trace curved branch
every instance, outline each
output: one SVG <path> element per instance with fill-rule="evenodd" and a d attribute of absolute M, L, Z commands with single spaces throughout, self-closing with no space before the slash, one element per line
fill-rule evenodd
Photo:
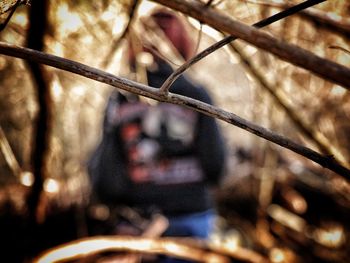
<path fill-rule="evenodd" d="M 235 38 L 240 38 L 255 46 L 275 55 L 281 59 L 300 67 L 309 70 L 319 76 L 332 82 L 339 84 L 345 88 L 350 89 L 350 69 L 346 67 L 326 59 L 320 57 L 310 52 L 295 45 L 284 42 L 273 37 L 269 34 L 259 30 L 252 26 L 248 26 L 214 10 L 206 7 L 205 5 L 197 1 L 191 1 L 175 0 L 171 1 L 161 0 L 152 0 L 168 7 L 181 12 L 194 18 L 220 31 L 226 32 L 232 36 L 217 43 L 211 47 L 212 49 L 203 51 L 203 57 L 211 53 L 217 49 L 230 42 Z M 202 57 L 197 58 L 193 61 L 189 62 L 191 65 L 199 61 Z M 162 90 L 166 93 L 167 89 L 165 85 L 169 85 L 164 83 Z M 310 1 L 314 3 L 321 1 Z M 184 67 L 183 71 L 188 69 Z"/>
<path fill-rule="evenodd" d="M 98 236 L 96 237 L 90 237 L 81 239 L 53 248 L 39 256 L 33 263 L 53 262 L 60 262 L 80 258 L 84 256 L 109 251 L 118 251 L 140 253 L 160 254 L 200 262 L 219 262 L 223 263 L 230 262 L 229 257 L 224 256 L 223 253 L 241 261 L 252 263 L 266 263 L 269 261 L 259 254 L 253 251 L 243 248 L 238 247 L 233 251 L 226 251 L 213 247 L 208 251 L 206 250 L 204 245 L 197 241 L 194 246 L 187 244 L 189 239 L 183 240 L 179 238 L 152 238 L 121 236 Z"/>
<path fill-rule="evenodd" d="M 285 137 L 248 121 L 232 113 L 223 110 L 219 108 L 197 100 L 180 95 L 171 93 L 165 94 L 158 89 L 129 80 L 80 63 L 56 56 L 6 43 L 0 41 L 0 54 L 6 55 L 33 61 L 39 63 L 41 63 L 86 77 L 138 95 L 145 96 L 159 101 L 186 106 L 191 109 L 222 120 L 226 122 L 241 128 L 249 132 L 281 146 L 301 155 L 342 176 L 348 181 L 350 178 L 350 170 L 340 164 L 331 156 L 324 156 L 313 150 L 304 146 L 300 145 Z"/>

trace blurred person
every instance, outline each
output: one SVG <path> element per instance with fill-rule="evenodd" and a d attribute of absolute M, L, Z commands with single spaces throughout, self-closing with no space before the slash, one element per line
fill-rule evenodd
<path fill-rule="evenodd" d="M 149 211 L 155 209 L 163 214 L 168 219 L 169 225 L 163 236 L 207 238 L 211 232 L 216 213 L 214 200 L 212 194 L 211 188 L 218 186 L 225 169 L 225 149 L 223 136 L 215 119 L 184 107 L 167 103 L 150 104 L 135 95 L 123 92 L 113 92 L 107 104 L 105 115 L 102 140 L 92 155 L 88 167 L 93 190 L 101 201 L 110 204 L 123 204 L 141 211 Z M 172 12 L 162 9 L 153 12 L 150 18 L 158 26 L 183 59 L 189 59 L 193 54 L 193 46 L 182 20 Z M 154 50 L 156 44 L 152 43 L 152 47 L 148 46 L 141 48 L 152 54 L 153 62 L 146 69 L 146 77 L 149 85 L 158 89 L 173 71 L 171 67 L 159 52 Z M 182 76 L 171 86 L 171 92 L 212 104 L 212 100 L 205 88 Z M 132 68 L 136 69 L 135 54 L 134 50 L 129 53 Z M 130 48 L 136 45 L 132 42 Z"/>

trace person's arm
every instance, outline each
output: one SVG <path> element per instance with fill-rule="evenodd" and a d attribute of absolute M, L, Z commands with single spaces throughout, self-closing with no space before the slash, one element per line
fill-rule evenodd
<path fill-rule="evenodd" d="M 226 150 L 223 135 L 217 122 L 214 118 L 203 114 L 200 114 L 199 116 L 196 148 L 203 168 L 207 176 L 208 182 L 213 185 L 217 185 L 222 177 L 224 173 L 225 168 Z M 213 104 L 212 100 L 204 88 L 199 88 L 199 96 L 197 99 L 209 104 Z"/>
<path fill-rule="evenodd" d="M 105 112 L 105 116 L 103 128 L 103 136 L 101 141 L 92 155 L 87 166 L 93 192 L 101 201 L 108 202 L 113 202 L 126 194 L 129 187 L 129 180 L 126 175 L 124 162 L 122 154 L 121 145 L 118 139 L 117 132 L 118 127 L 116 123 L 111 122 L 111 116 L 107 115 L 117 110 L 118 104 L 111 98 L 109 101 Z"/>
<path fill-rule="evenodd" d="M 217 185 L 224 174 L 226 163 L 226 149 L 222 132 L 215 118 L 199 113 L 196 135 L 197 134 L 194 148 L 198 155 L 201 163 L 206 175 L 207 182 L 213 185 Z M 182 76 L 174 83 L 171 90 L 175 93 L 179 94 L 213 105 L 213 102 L 209 94 L 205 88 L 187 80 L 186 78 Z"/>

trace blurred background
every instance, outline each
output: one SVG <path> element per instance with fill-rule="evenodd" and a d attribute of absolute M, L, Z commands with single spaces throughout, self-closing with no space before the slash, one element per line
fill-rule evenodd
<path fill-rule="evenodd" d="M 38 101 L 38 91 L 28 65 L 25 61 L 0 55 L 0 238 L 3 245 L 5 262 L 25 262 L 44 250 L 65 242 L 94 234 L 90 227 L 91 222 L 102 224 L 108 221 L 108 213 L 90 209 L 89 183 L 86 171 L 86 162 L 99 141 L 104 110 L 113 87 L 50 67 L 44 67 L 49 99 L 46 105 L 50 116 L 46 135 L 48 148 L 43 154 L 42 189 L 35 187 L 33 168 L 34 149 L 38 142 L 34 139 L 38 133 L 37 120 L 42 105 Z M 219 121 L 226 137 L 229 154 L 227 173 L 221 188 L 216 194 L 220 216 L 213 240 L 229 250 L 241 245 L 260 253 L 273 262 L 349 262 L 350 198 L 349 178 L 345 179 L 294 153 L 229 124 Z M 277 58 L 244 42 L 238 40 L 205 58 L 186 72 L 187 76 L 204 84 L 208 89 L 218 107 L 289 138 L 298 143 L 335 158 L 349 168 L 350 160 L 350 96 L 347 90 Z M 47 24 L 43 39 L 45 52 L 80 62 L 120 76 L 135 79 L 125 69 L 124 39 L 127 32 L 134 32 L 138 38 L 144 33 L 139 21 L 158 5 L 154 2 L 125 0 L 77 1 L 51 0 L 47 10 Z M 350 2 L 345 0 L 332 0 L 323 3 L 273 24 L 263 29 L 277 38 L 295 44 L 320 56 L 348 67 L 350 66 Z M 266 0 L 211 1 L 212 8 L 246 24 L 252 24 L 300 1 Z M 23 46 L 27 45 L 30 24 L 29 5 L 22 3 L 16 10 L 0 34 L 1 41 Z M 221 33 L 186 16 L 199 51 L 222 39 Z M 0 7 L 2 23 L 11 14 L 4 4 L 13 5 L 15 1 L 2 1 Z M 34 189 L 38 189 L 37 200 L 33 206 L 28 202 Z"/>

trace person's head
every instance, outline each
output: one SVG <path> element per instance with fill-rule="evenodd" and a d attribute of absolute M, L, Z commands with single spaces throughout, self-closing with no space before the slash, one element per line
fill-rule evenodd
<path fill-rule="evenodd" d="M 127 52 L 129 65 L 132 72 L 136 72 L 136 76 L 142 83 L 143 79 L 145 65 L 150 68 L 155 65 L 153 62 L 161 61 L 165 60 L 178 65 L 184 60 L 188 60 L 192 57 L 194 49 L 193 41 L 189 35 L 188 26 L 183 18 L 177 15 L 174 11 L 163 8 L 153 10 L 147 17 L 141 19 L 141 31 L 130 31 L 127 39 L 128 41 Z M 146 54 L 151 54 L 151 59 L 142 61 L 142 58 L 146 58 Z M 170 49 L 164 48 L 165 46 L 170 47 Z M 161 44 L 158 42 L 164 40 Z M 180 61 L 176 59 L 180 57 Z"/>
<path fill-rule="evenodd" d="M 158 9 L 152 12 L 151 17 L 159 28 L 164 32 L 164 34 L 173 45 L 178 51 L 181 56 L 186 60 L 192 57 L 193 49 L 193 44 L 183 20 L 177 15 L 172 11 L 162 8 L 164 9 Z"/>

